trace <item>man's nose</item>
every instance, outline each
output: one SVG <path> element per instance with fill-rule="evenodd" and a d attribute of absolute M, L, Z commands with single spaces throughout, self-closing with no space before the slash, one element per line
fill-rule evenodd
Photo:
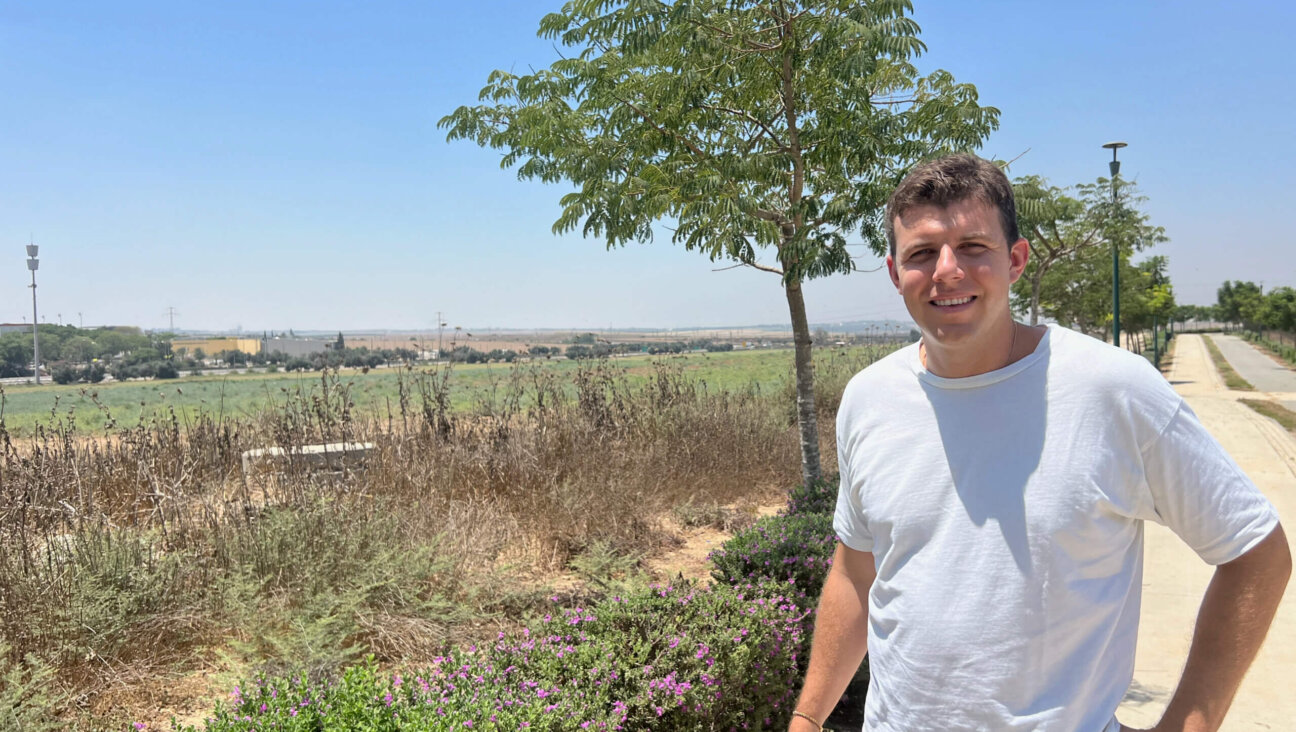
<path fill-rule="evenodd" d="M 941 246 L 933 278 L 939 281 L 945 281 L 961 279 L 963 275 L 956 252 L 952 246 Z"/>

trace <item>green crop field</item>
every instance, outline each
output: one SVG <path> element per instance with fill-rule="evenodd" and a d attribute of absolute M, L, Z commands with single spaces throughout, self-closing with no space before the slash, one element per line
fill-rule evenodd
<path fill-rule="evenodd" d="M 15 435 L 31 435 L 39 425 L 72 418 L 82 430 L 101 431 L 110 426 L 130 427 L 159 413 L 174 410 L 181 420 L 199 413 L 248 417 L 284 401 L 289 394 L 320 389 L 322 380 L 319 372 L 296 373 L 250 373 L 219 376 L 187 376 L 177 379 L 79 385 L 8 386 L 1 391 L 3 424 Z M 712 390 L 728 391 L 755 387 L 763 391 L 785 388 L 792 375 L 792 350 L 780 349 L 614 358 L 607 365 L 624 372 L 632 382 L 649 377 L 656 362 L 666 362 Z M 516 369 L 540 369 L 569 379 L 581 363 L 558 358 L 518 364 L 455 365 L 450 379 L 452 402 L 456 409 L 468 409 L 493 386 L 505 383 Z M 364 373 L 359 370 L 341 370 L 340 382 L 348 386 L 357 412 L 380 417 L 399 414 L 401 368 L 381 368 Z M 816 359 L 849 358 L 853 349 L 816 350 Z"/>

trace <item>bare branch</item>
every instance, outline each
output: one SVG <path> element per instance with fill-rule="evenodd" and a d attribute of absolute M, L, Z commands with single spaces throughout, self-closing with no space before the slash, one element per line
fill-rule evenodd
<path fill-rule="evenodd" d="M 782 276 L 785 273 L 779 269 L 754 262 L 741 262 L 727 267 L 716 268 L 711 271 L 716 272 L 727 271 L 743 267 L 748 267 Z"/>
<path fill-rule="evenodd" d="M 884 264 L 880 264 L 874 268 L 868 269 L 858 267 L 855 263 L 855 259 L 851 257 L 851 271 L 853 272 L 870 273 L 880 271 L 884 266 Z"/>
<path fill-rule="evenodd" d="M 746 265 L 755 269 L 783 276 L 785 272 L 779 268 L 763 265 L 753 262 L 747 262 Z"/>
<path fill-rule="evenodd" d="M 1013 159 L 1006 162 L 1000 167 L 1006 169 L 1010 167 L 1012 163 L 1013 163 L 1025 156 L 1025 155 L 1031 151 L 1030 146 L 1021 153 Z"/>

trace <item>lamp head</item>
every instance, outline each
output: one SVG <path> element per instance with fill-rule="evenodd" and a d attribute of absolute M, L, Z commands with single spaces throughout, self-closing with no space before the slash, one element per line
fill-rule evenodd
<path fill-rule="evenodd" d="M 1128 147 L 1127 143 L 1120 141 L 1112 141 L 1101 146 L 1105 149 L 1111 149 L 1113 155 L 1112 160 L 1109 164 L 1110 171 L 1113 179 L 1119 174 L 1120 164 L 1117 158 L 1117 151 L 1121 148 Z"/>

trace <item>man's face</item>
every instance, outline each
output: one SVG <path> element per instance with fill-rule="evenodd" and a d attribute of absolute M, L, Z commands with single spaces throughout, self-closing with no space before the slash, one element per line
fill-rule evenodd
<path fill-rule="evenodd" d="M 894 221 L 896 254 L 887 258 L 888 270 L 909 311 L 928 342 L 951 347 L 974 346 L 1010 320 L 1009 287 L 1021 276 L 1029 257 L 1029 248 L 1025 238 L 1011 243 L 1006 241 L 997 210 L 979 199 L 968 199 L 943 207 L 929 205 L 912 208 Z"/>

